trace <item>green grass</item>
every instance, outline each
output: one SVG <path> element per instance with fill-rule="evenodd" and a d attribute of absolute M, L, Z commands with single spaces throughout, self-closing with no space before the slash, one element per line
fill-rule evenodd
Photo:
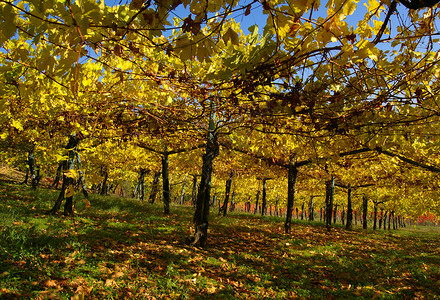
<path fill-rule="evenodd" d="M 424 297 L 428 299 L 440 298 L 440 234 L 432 230 L 368 231 L 356 230 L 346 231 L 338 225 L 329 234 L 319 222 L 295 221 L 292 234 L 283 234 L 283 220 L 275 217 L 261 217 L 234 213 L 223 219 L 213 212 L 210 219 L 209 244 L 203 249 L 186 246 L 183 241 L 191 231 L 193 208 L 172 205 L 170 216 L 165 216 L 161 205 L 111 197 L 91 196 L 91 208 L 83 209 L 72 218 L 60 215 L 50 216 L 44 214 L 53 204 L 58 192 L 44 189 L 33 191 L 24 186 L 0 182 L 0 299 L 68 299 L 83 295 L 88 299 L 277 299 L 295 298 L 322 299 L 408 299 Z"/>

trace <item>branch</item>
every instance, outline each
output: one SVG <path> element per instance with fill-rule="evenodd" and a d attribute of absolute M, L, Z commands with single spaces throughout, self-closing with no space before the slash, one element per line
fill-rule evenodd
<path fill-rule="evenodd" d="M 380 40 L 386 28 L 388 23 L 391 16 L 396 10 L 397 2 L 394 0 L 391 4 L 383 24 L 382 25 L 376 37 L 373 42 L 373 44 L 377 44 Z"/>
<path fill-rule="evenodd" d="M 226 143 L 222 142 L 224 143 L 220 143 L 220 145 L 230 150 L 236 151 L 253 157 L 259 159 L 260 159 L 272 165 L 280 166 L 281 167 L 285 168 L 289 168 L 289 164 L 287 163 L 280 162 L 272 158 L 268 158 L 251 152 L 246 150 L 234 147 L 231 146 Z M 372 151 L 374 149 L 366 148 L 360 148 L 362 149 L 358 149 L 340 153 L 339 156 L 342 157 L 353 155 L 366 152 Z M 312 163 L 312 159 L 307 159 L 309 160 L 305 160 L 298 162 L 294 163 L 294 167 L 300 167 Z"/>
<path fill-rule="evenodd" d="M 435 166 L 429 165 L 422 163 L 416 161 L 398 154 L 390 152 L 391 151 L 384 150 L 379 147 L 376 147 L 375 150 L 380 153 L 392 157 L 396 157 L 405 162 L 410 164 L 436 173 L 440 173 L 440 168 Z"/>
<path fill-rule="evenodd" d="M 151 148 L 150 147 L 140 143 L 138 143 L 137 146 L 152 152 L 163 155 L 166 153 L 162 151 L 161 151 Z"/>
<path fill-rule="evenodd" d="M 349 187 L 352 189 L 354 190 L 355 189 L 361 188 L 374 186 L 376 184 L 362 184 L 364 185 L 354 186 Z M 349 188 L 348 186 L 341 184 L 335 183 L 335 186 L 341 187 L 342 188 L 347 189 Z"/>
<path fill-rule="evenodd" d="M 206 144 L 200 144 L 195 146 L 194 146 L 190 148 L 184 148 L 171 151 L 169 151 L 165 152 L 169 155 L 176 154 L 180 153 L 187 152 L 203 148 L 204 147 L 206 147 Z"/>
<path fill-rule="evenodd" d="M 413 1 L 405 0 L 400 0 L 399 2 L 403 4 L 406 8 L 415 10 L 418 9 L 427 7 L 431 7 L 435 5 L 440 2 L 440 0 L 411 0 Z"/>
<path fill-rule="evenodd" d="M 169 151 L 163 151 L 157 150 L 146 145 L 142 143 L 138 143 L 137 146 L 152 152 L 162 155 L 169 155 L 181 153 L 191 151 L 202 148 L 206 146 L 206 144 L 202 144 L 194 146 L 190 148 L 185 148 Z"/>
<path fill-rule="evenodd" d="M 276 165 L 281 167 L 288 168 L 288 164 L 286 164 L 276 161 L 273 159 L 262 156 L 251 152 L 244 149 L 233 147 L 224 142 L 220 142 L 219 144 L 224 147 L 230 150 L 231 150 L 248 155 L 254 158 L 262 160 L 272 165 Z"/>
<path fill-rule="evenodd" d="M 268 177 L 257 177 L 257 180 L 271 180 L 276 178 Z"/>
<path fill-rule="evenodd" d="M 340 153 L 339 156 L 342 157 L 353 155 L 366 152 L 372 151 L 372 149 L 368 148 L 361 148 L 359 149 L 353 150 L 345 152 Z M 298 167 L 310 164 L 313 161 L 309 159 L 310 160 L 306 160 L 302 161 L 296 163 L 295 166 Z"/>

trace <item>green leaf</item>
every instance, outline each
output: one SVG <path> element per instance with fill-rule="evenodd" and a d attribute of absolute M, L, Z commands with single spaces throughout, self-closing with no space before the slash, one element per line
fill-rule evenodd
<path fill-rule="evenodd" d="M 3 20 L 3 22 L 1 22 L 0 29 L 3 34 L 3 39 L 7 40 L 14 36 L 15 33 L 17 28 L 15 24 L 15 14 L 13 9 L 11 5 L 5 5 L 2 12 L 1 17 Z"/>

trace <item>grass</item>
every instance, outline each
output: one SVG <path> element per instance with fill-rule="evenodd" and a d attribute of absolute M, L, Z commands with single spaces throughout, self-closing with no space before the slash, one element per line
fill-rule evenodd
<path fill-rule="evenodd" d="M 440 298 L 440 236 L 437 232 L 403 231 L 363 231 L 359 229 L 347 231 L 337 225 L 329 234 L 321 224 L 295 221 L 292 235 L 283 234 L 283 220 L 273 217 L 261 217 L 233 213 L 225 218 L 212 214 L 208 246 L 202 249 L 186 246 L 183 242 L 190 231 L 193 208 L 173 205 L 171 215 L 165 216 L 161 204 L 153 205 L 132 200 L 91 195 L 91 207 L 78 213 L 74 217 L 48 216 L 42 213 L 51 207 L 59 192 L 43 189 L 32 191 L 26 187 L 0 181 L 0 299 L 30 298 L 35 299 L 169 299 L 278 299 L 298 298 L 319 299 L 385 299 Z"/>

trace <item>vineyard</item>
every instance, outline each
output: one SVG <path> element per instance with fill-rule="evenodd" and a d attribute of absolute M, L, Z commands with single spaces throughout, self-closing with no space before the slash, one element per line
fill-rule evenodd
<path fill-rule="evenodd" d="M 49 188 L 57 193 L 41 213 L 50 218 L 60 216 L 73 217 L 95 207 L 95 196 L 116 197 L 145 205 L 161 206 L 164 217 L 172 216 L 176 207 L 184 207 L 192 219 L 191 231 L 183 233 L 187 245 L 203 248 L 210 243 L 210 229 L 220 219 L 239 213 L 260 218 L 273 217 L 282 222 L 281 231 L 288 236 L 294 234 L 292 223 L 304 221 L 322 223 L 329 235 L 344 228 L 348 233 L 357 229 L 389 232 L 423 226 L 438 230 L 440 214 L 440 115 L 439 82 L 440 70 L 439 9 L 437 0 L 328 0 L 227 0 L 223 1 L 193 0 L 0 0 L 0 161 L 3 169 L 20 174 L 13 182 L 34 193 Z"/>
<path fill-rule="evenodd" d="M 210 237 L 204 248 L 185 245 L 185 237 L 192 232 L 192 207 L 173 203 L 170 214 L 164 215 L 162 203 L 153 204 L 112 196 L 90 195 L 91 208 L 81 206 L 81 197 L 75 199 L 77 213 L 68 217 L 45 215 L 44 211 L 52 207 L 58 191 L 42 188 L 36 191 L 16 184 L 6 183 L 2 180 L 0 184 L 0 268 L 0 298 L 5 299 L 28 298 L 35 299 L 244 299 L 350 298 L 369 299 L 436 298 L 440 293 L 439 232 L 432 227 L 416 227 L 421 231 L 405 228 L 397 230 L 364 230 L 359 225 L 348 231 L 338 223 L 328 232 L 323 222 L 292 219 L 292 232 L 288 235 L 284 234 L 283 218 L 231 212 L 226 219 L 214 212 L 211 217 Z"/>

